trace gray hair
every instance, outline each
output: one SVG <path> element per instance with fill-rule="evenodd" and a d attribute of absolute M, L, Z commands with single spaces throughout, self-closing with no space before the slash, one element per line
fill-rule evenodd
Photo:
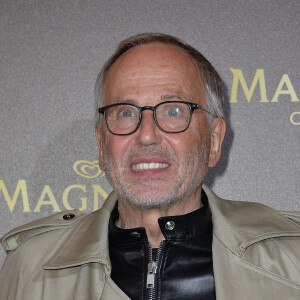
<path fill-rule="evenodd" d="M 169 44 L 177 46 L 181 49 L 193 59 L 195 60 L 206 90 L 206 102 L 208 109 L 213 115 L 213 117 L 217 117 L 224 118 L 223 103 L 224 105 L 224 95 L 222 89 L 222 82 L 220 76 L 209 61 L 196 49 L 179 39 L 172 36 L 160 33 L 143 33 L 128 38 L 122 41 L 112 56 L 107 60 L 97 78 L 95 86 L 95 106 L 96 112 L 95 119 L 97 124 L 100 120 L 100 115 L 97 109 L 103 105 L 103 89 L 108 72 L 117 59 L 123 54 L 130 49 L 137 46 L 157 42 L 165 44 Z M 208 118 L 211 124 L 212 117 Z"/>

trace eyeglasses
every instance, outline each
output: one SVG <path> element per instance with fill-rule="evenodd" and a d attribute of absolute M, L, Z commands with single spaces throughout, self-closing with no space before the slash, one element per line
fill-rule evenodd
<path fill-rule="evenodd" d="M 212 113 L 197 104 L 183 101 L 165 101 L 167 102 L 162 102 L 153 107 L 149 106 L 140 107 L 134 104 L 124 103 L 119 103 L 106 106 L 98 109 L 98 112 L 104 115 L 107 128 L 113 135 L 128 135 L 133 133 L 138 130 L 142 119 L 142 112 L 145 110 L 153 110 L 153 117 L 158 128 L 164 132 L 169 133 L 177 133 L 185 131 L 189 126 L 192 114 L 195 109 L 200 109 L 212 115 Z"/>

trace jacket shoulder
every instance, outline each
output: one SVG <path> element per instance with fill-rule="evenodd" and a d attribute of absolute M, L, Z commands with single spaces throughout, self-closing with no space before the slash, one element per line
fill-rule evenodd
<path fill-rule="evenodd" d="M 43 218 L 37 220 L 16 228 L 12 230 L 3 236 L 0 241 L 3 248 L 7 251 L 11 251 L 16 249 L 26 241 L 30 239 L 35 236 L 51 231 L 60 229 L 69 228 L 73 226 L 86 215 L 76 208 L 75 210 L 71 210 L 62 212 Z"/>
<path fill-rule="evenodd" d="M 243 234 L 246 238 L 248 232 L 255 232 L 260 226 L 263 231 L 268 231 L 272 232 L 276 231 L 287 232 L 294 231 L 300 233 L 300 211 L 278 211 L 264 204 L 256 202 L 246 201 L 240 201 L 223 199 L 219 197 L 211 190 L 206 186 L 203 187 L 207 195 L 212 213 L 216 220 L 221 220 L 228 223 L 234 228 L 239 229 L 243 229 Z"/>
<path fill-rule="evenodd" d="M 300 243 L 300 216 L 299 212 L 287 212 L 277 211 L 263 204 L 254 202 L 247 202 L 221 199 L 211 191 L 208 187 L 204 186 L 205 192 L 207 193 L 209 204 L 211 210 L 214 229 L 213 231 L 215 236 L 219 238 L 231 251 L 240 255 L 252 244 L 271 238 L 276 238 L 285 237 L 297 240 L 297 243 Z"/>
<path fill-rule="evenodd" d="M 287 218 L 291 220 L 300 226 L 300 211 L 276 211 L 281 214 Z"/>

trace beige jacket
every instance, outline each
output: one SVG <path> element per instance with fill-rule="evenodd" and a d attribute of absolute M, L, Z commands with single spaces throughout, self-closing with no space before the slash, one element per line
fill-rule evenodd
<path fill-rule="evenodd" d="M 1 241 L 4 248 L 9 252 L 0 274 L 0 300 L 95 300 L 103 299 L 108 300 L 129 299 L 115 284 L 110 277 L 110 263 L 108 251 L 108 222 L 111 211 L 117 199 L 116 193 L 112 192 L 101 210 L 85 215 L 77 210 L 73 211 L 75 218 L 68 220 L 63 220 L 64 212 L 34 222 L 16 229 L 5 235 Z M 255 203 L 231 201 L 218 198 L 210 189 L 204 186 L 208 198 L 213 220 L 213 258 L 216 294 L 218 300 L 293 300 L 300 299 L 300 213 L 289 213 L 277 212 L 261 204 Z"/>

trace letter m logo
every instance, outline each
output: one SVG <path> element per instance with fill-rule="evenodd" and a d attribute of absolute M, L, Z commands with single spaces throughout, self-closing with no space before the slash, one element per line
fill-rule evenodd
<path fill-rule="evenodd" d="M 13 212 L 17 200 L 20 194 L 23 204 L 23 212 L 30 212 L 27 189 L 25 180 L 19 180 L 18 182 L 12 198 L 11 198 L 5 185 L 4 180 L 0 179 L 0 197 L 2 193 L 11 213 L 12 212 Z"/>
<path fill-rule="evenodd" d="M 242 70 L 230 68 L 230 69 L 233 74 L 232 88 L 231 92 L 230 103 L 238 103 L 237 99 L 238 85 L 240 81 L 240 83 L 246 97 L 248 103 L 250 102 L 254 92 L 257 83 L 259 83 L 260 93 L 261 97 L 260 102 L 269 102 L 267 98 L 266 91 L 265 81 L 264 70 L 262 69 L 257 69 L 250 87 L 250 90 L 248 87 L 245 80 Z"/>

